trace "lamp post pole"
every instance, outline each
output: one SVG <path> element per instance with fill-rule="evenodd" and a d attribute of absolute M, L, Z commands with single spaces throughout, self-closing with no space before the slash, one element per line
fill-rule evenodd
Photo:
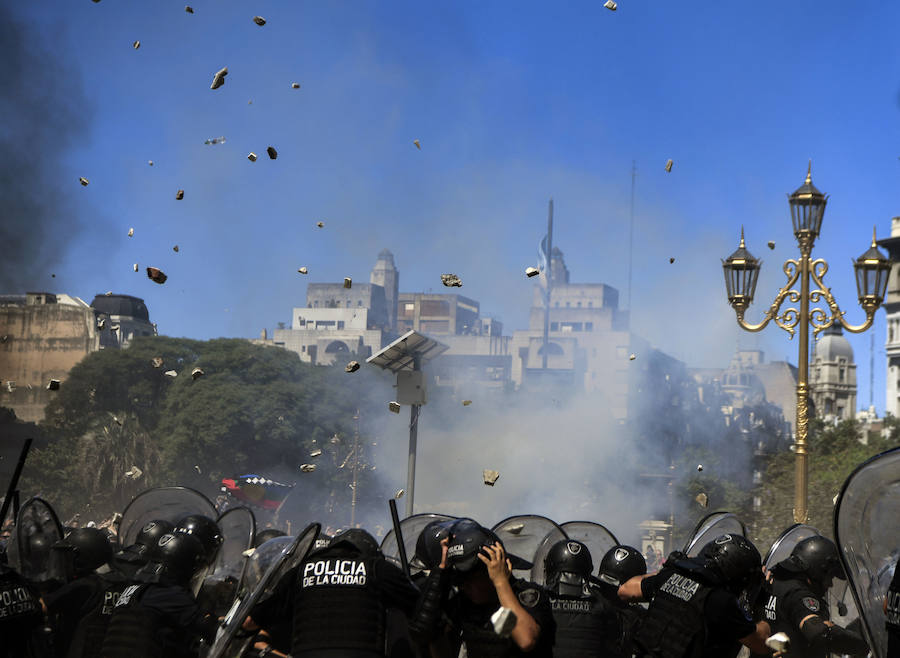
<path fill-rule="evenodd" d="M 742 227 L 739 248 L 723 262 L 728 300 L 735 311 L 738 325 L 749 332 L 759 332 L 773 320 L 792 337 L 799 332 L 798 379 L 796 393 L 796 428 L 793 449 L 795 453 L 795 490 L 793 515 L 795 523 L 806 523 L 808 515 L 809 329 L 811 325 L 815 335 L 836 323 L 852 333 L 860 333 L 871 327 L 876 311 L 884 299 L 891 263 L 877 250 L 874 231 L 871 247 L 854 262 L 859 302 L 866 314 L 866 321 L 859 325 L 850 325 L 823 280 L 829 266 L 824 259 L 811 259 L 812 248 L 821 228 L 827 198 L 811 184 L 811 162 L 804 184 L 789 196 L 794 233 L 800 250 L 800 258 L 786 260 L 782 268 L 789 281 L 780 289 L 760 324 L 749 324 L 743 317 L 753 298 L 761 264 L 746 248 Z M 828 312 L 814 305 L 824 301 Z M 786 299 L 794 306 L 781 310 Z M 799 283 L 799 291 L 794 287 Z"/>

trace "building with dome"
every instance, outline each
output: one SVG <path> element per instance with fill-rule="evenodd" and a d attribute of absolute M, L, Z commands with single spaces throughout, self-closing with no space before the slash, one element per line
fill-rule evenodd
<path fill-rule="evenodd" d="M 811 360 L 809 377 L 812 399 L 818 416 L 825 419 L 838 421 L 855 418 L 857 392 L 856 369 L 852 348 L 839 325 L 836 324 L 824 331 L 815 344 Z"/>

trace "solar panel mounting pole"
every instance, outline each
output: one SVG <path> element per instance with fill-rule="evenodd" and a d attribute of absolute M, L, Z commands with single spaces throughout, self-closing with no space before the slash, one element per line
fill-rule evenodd
<path fill-rule="evenodd" d="M 412 403 L 410 416 L 409 437 L 408 470 L 407 485 L 406 516 L 413 516 L 414 498 L 416 457 L 417 443 L 417 431 L 420 405 Z M 415 355 L 413 363 L 413 371 L 417 371 L 421 370 L 421 359 Z"/>

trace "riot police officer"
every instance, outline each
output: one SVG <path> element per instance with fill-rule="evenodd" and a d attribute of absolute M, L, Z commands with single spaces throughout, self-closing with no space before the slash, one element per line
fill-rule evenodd
<path fill-rule="evenodd" d="M 895 567 L 893 577 L 884 600 L 884 609 L 886 620 L 886 626 L 888 641 L 887 658 L 900 658 L 900 567 L 900 560 Z"/>
<path fill-rule="evenodd" d="M 158 658 L 163 656 L 177 658 L 197 655 L 197 644 L 200 639 L 211 641 L 217 626 L 217 620 L 198 605 L 188 586 L 195 574 L 207 566 L 205 549 L 197 538 L 185 533 L 164 535 L 159 539 L 149 562 L 136 576 L 141 580 L 126 587 L 115 604 L 100 654 L 101 658 Z"/>
<path fill-rule="evenodd" d="M 221 530 L 216 522 L 208 517 L 201 515 L 189 515 L 178 522 L 173 530 L 173 534 L 186 534 L 191 535 L 198 539 L 204 548 L 204 560 L 207 565 L 213 564 L 224 539 Z"/>
<path fill-rule="evenodd" d="M 37 591 L 16 571 L 0 561 L 0 639 L 0 658 L 20 658 L 29 655 L 29 642 L 32 632 L 40 626 L 43 617 Z"/>
<path fill-rule="evenodd" d="M 593 561 L 588 547 L 581 542 L 572 540 L 561 540 L 551 547 L 544 562 L 545 586 L 548 592 L 555 625 L 555 638 L 553 655 L 558 658 L 577 658 L 585 656 L 607 656 L 617 658 L 624 655 L 622 651 L 622 632 L 623 626 L 615 608 L 600 593 L 599 588 L 592 587 L 590 582 L 593 570 Z"/>
<path fill-rule="evenodd" d="M 153 520 L 143 526 L 137 536 L 134 544 L 121 550 L 114 555 L 114 562 L 118 570 L 130 579 L 136 572 L 148 562 L 153 548 L 161 537 L 172 532 L 175 526 L 170 522 L 163 520 Z"/>
<path fill-rule="evenodd" d="M 631 655 L 631 639 L 638 622 L 645 611 L 639 603 L 627 603 L 618 597 L 618 588 L 633 577 L 646 575 L 647 565 L 644 556 L 637 548 L 626 545 L 616 545 L 609 549 L 601 560 L 595 587 L 599 592 L 617 611 L 621 627 L 619 631 L 624 655 Z"/>
<path fill-rule="evenodd" d="M 737 655 L 739 642 L 760 653 L 769 653 L 764 641 L 771 633 L 766 622 L 753 623 L 739 600 L 741 593 L 761 578 L 761 558 L 755 546 L 743 536 L 726 534 L 707 544 L 696 559 L 674 553 L 658 573 L 647 576 L 635 576 L 619 588 L 620 597 L 627 601 L 650 600 L 650 607 L 638 626 L 634 638 L 637 655 L 658 658 L 722 658 Z"/>
<path fill-rule="evenodd" d="M 365 530 L 353 528 L 336 534 L 328 545 L 311 553 L 298 567 L 287 572 L 277 584 L 272 596 L 255 606 L 244 626 L 248 629 L 260 628 L 267 630 L 288 619 L 291 624 L 291 655 L 351 658 L 372 658 L 385 656 L 387 610 L 395 607 L 411 616 L 418 598 L 418 591 L 400 569 L 384 558 L 375 539 Z"/>
<path fill-rule="evenodd" d="M 815 535 L 798 542 L 787 559 L 780 561 L 771 571 L 772 578 L 762 597 L 764 601 L 763 616 L 774 632 L 786 632 L 790 639 L 790 655 L 802 658 L 823 658 L 830 653 L 843 654 L 867 654 L 868 646 L 859 635 L 833 624 L 829 619 L 829 608 L 824 598 L 834 578 L 845 579 L 835 544 L 826 537 Z"/>

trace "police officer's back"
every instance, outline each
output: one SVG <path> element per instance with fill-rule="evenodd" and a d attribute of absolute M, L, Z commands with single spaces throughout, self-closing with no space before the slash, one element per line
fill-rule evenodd
<path fill-rule="evenodd" d="M 637 628 L 634 639 L 638 655 L 659 658 L 723 658 L 736 655 L 740 642 L 759 652 L 767 652 L 764 642 L 769 635 L 769 626 L 763 622 L 755 625 L 739 602 L 739 594 L 761 577 L 761 557 L 750 541 L 740 535 L 723 535 L 706 545 L 696 559 L 674 554 L 657 574 L 631 579 L 620 588 L 620 596 L 626 600 L 650 600 L 650 607 Z"/>
<path fill-rule="evenodd" d="M 211 640 L 216 628 L 216 619 L 200 608 L 188 586 L 197 571 L 207 566 L 204 547 L 196 538 L 186 534 L 166 534 L 159 539 L 150 563 L 136 575 L 142 581 L 130 585 L 121 593 L 115 606 L 100 653 L 101 658 L 173 658 L 196 655 L 199 639 Z"/>
<path fill-rule="evenodd" d="M 396 607 L 408 615 L 412 614 L 418 598 L 418 591 L 400 569 L 385 559 L 373 537 L 363 529 L 349 529 L 334 536 L 329 545 L 310 554 L 298 568 L 287 572 L 270 597 L 251 610 L 249 623 L 266 629 L 289 618 L 291 625 L 291 656 L 339 656 L 343 658 L 369 658 L 385 656 L 387 610 Z"/>
<path fill-rule="evenodd" d="M 861 636 L 831 623 L 829 619 L 829 610 L 825 596 L 834 578 L 845 579 L 835 544 L 827 538 L 817 535 L 803 540 L 794 547 L 790 556 L 776 565 L 772 570 L 772 580 L 767 585 L 761 600 L 764 604 L 761 612 L 763 617 L 770 625 L 773 632 L 786 632 L 790 639 L 790 656 L 801 658 L 824 658 L 828 653 L 845 654 L 867 654 L 868 648 Z"/>
<path fill-rule="evenodd" d="M 647 574 L 647 565 L 644 557 L 639 550 L 631 546 L 619 544 L 609 549 L 601 560 L 594 589 L 616 609 L 618 618 L 621 625 L 619 650 L 622 655 L 630 656 L 632 652 L 632 635 L 645 611 L 639 603 L 625 603 L 618 595 L 618 588 L 630 579 Z"/>
<path fill-rule="evenodd" d="M 9 566 L 0 561 L 0 639 L 0 658 L 21 658 L 29 655 L 29 647 L 31 635 L 42 623 L 42 614 L 37 590 L 32 587 L 22 576 Z"/>

